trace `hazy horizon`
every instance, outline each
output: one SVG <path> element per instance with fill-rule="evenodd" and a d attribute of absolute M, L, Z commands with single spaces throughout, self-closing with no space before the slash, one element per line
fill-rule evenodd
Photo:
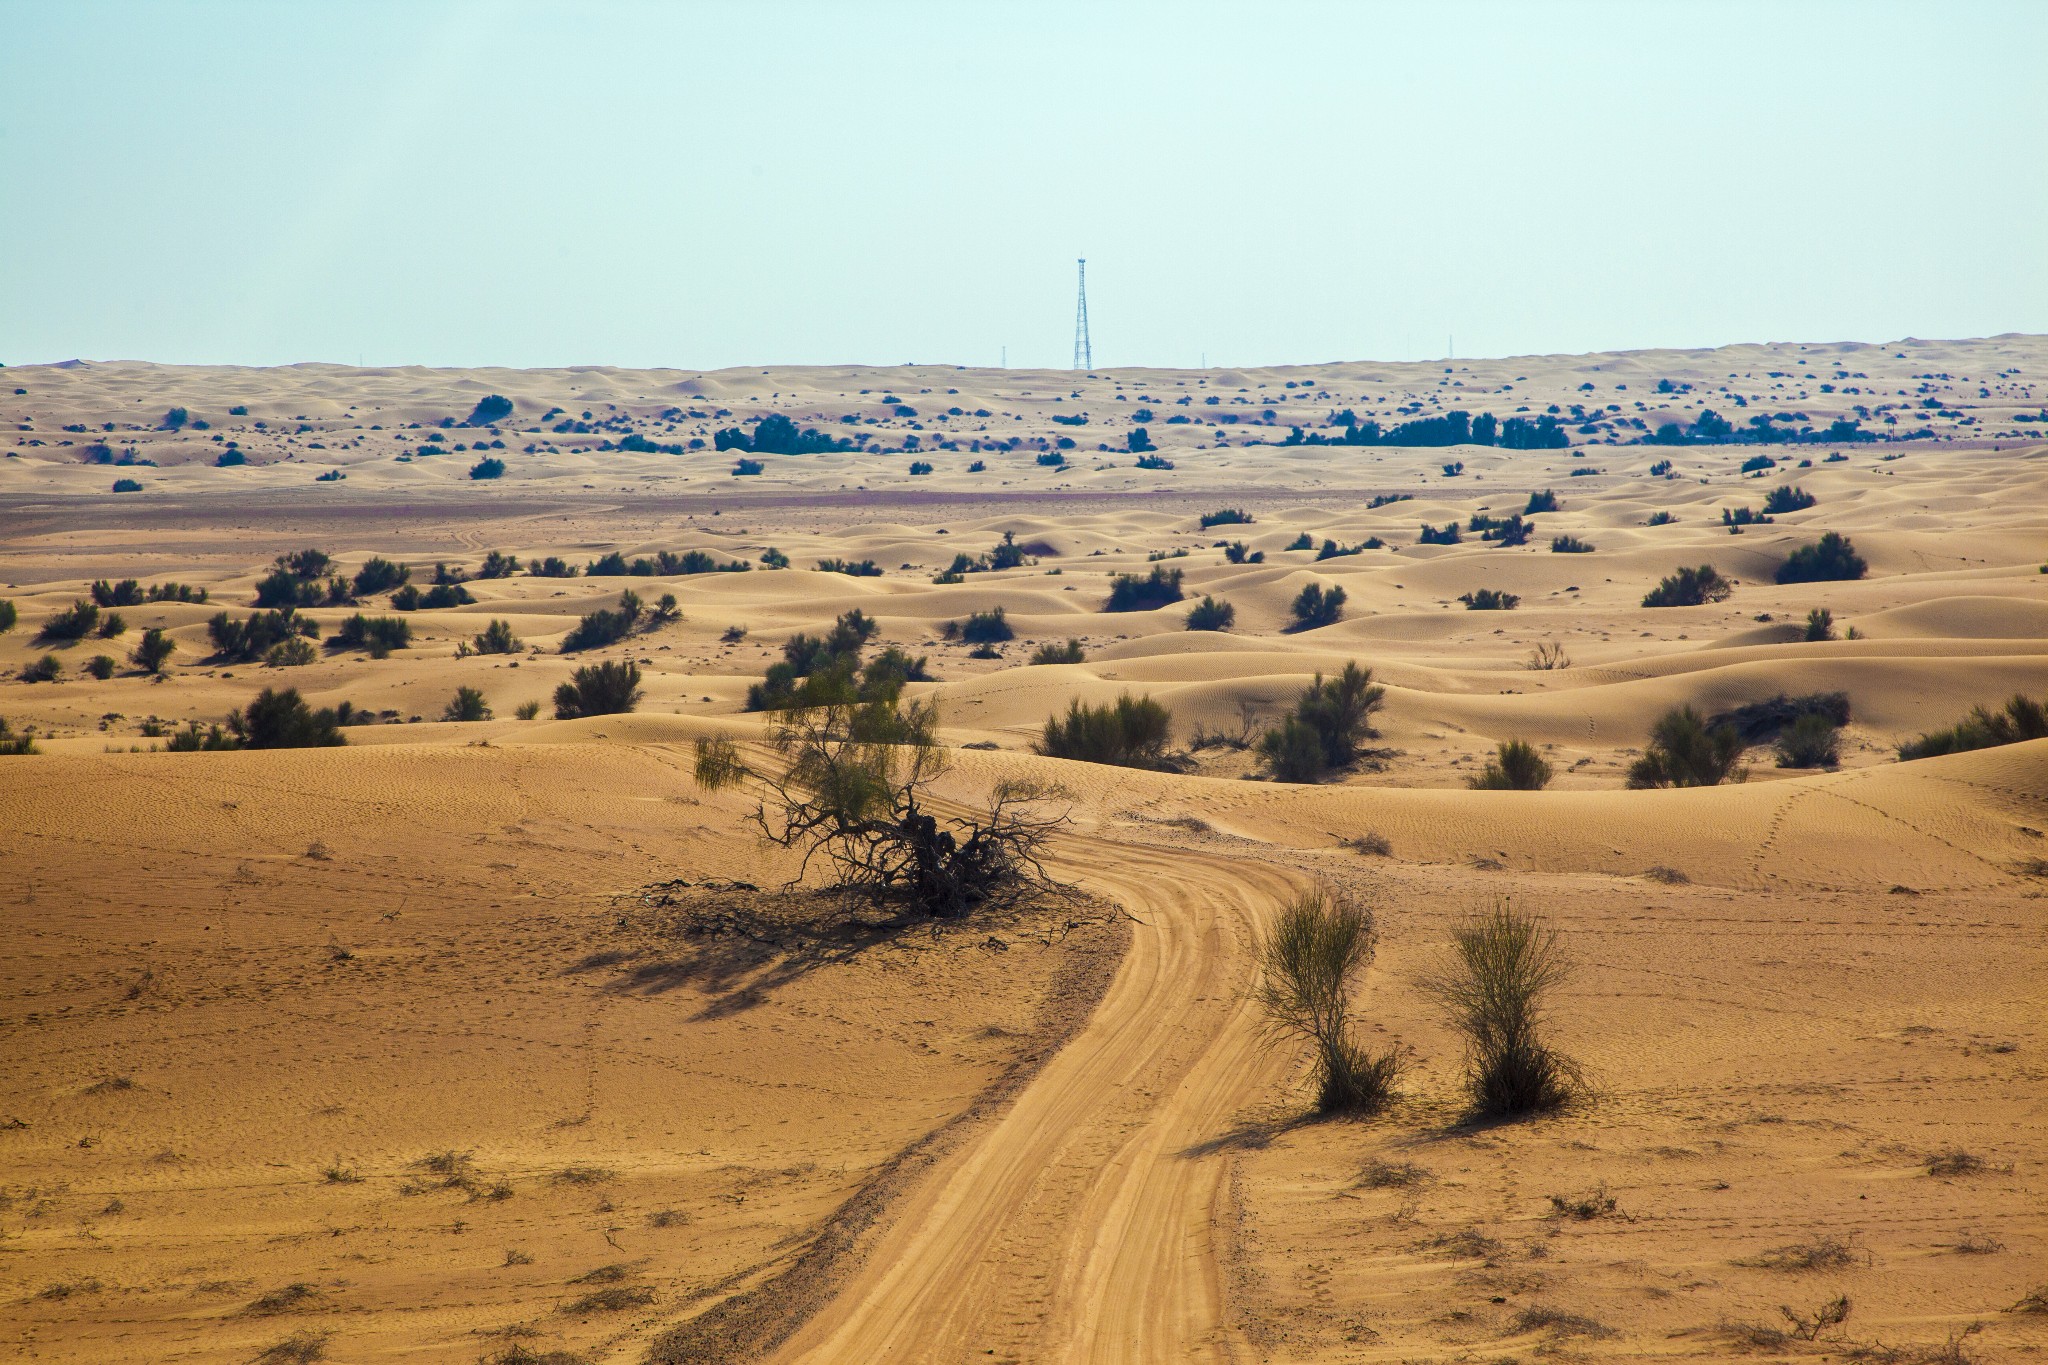
<path fill-rule="evenodd" d="M 2048 89 L 2030 69 L 2048 31 L 2043 5 L 1760 4 L 932 6 L 379 4 L 289 7 L 197 0 L 0 8 L 0 176 L 29 193 L 0 229 L 0 361 L 555 367 L 947 364 L 1065 369 L 1072 355 L 1075 257 L 1087 256 L 1095 368 L 1210 368 L 1968 337 L 2048 331 L 2048 274 L 2036 226 L 2048 210 L 2048 166 L 2022 152 L 2048 139 Z"/>

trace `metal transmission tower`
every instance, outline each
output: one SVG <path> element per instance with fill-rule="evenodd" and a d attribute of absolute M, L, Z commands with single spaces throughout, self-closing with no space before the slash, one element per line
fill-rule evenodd
<path fill-rule="evenodd" d="M 1090 340 L 1086 291 L 1085 257 L 1077 260 L 1079 271 L 1079 279 L 1073 366 L 1075 370 L 1092 369 L 1092 345 Z"/>

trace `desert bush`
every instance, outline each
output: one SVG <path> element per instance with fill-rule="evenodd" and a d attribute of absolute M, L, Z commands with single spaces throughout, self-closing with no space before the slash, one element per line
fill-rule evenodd
<path fill-rule="evenodd" d="M 487 553 L 478 572 L 478 577 L 484 579 L 496 579 L 509 577 L 517 573 L 521 566 L 519 558 L 493 550 Z"/>
<path fill-rule="evenodd" d="M 1179 568 L 1170 569 L 1156 564 L 1145 577 L 1121 572 L 1113 576 L 1109 596 L 1103 609 L 1108 612 L 1151 610 L 1182 600 L 1184 572 Z"/>
<path fill-rule="evenodd" d="M 1124 692 L 1112 704 L 1090 707 L 1077 699 L 1071 702 L 1066 716 L 1048 718 L 1034 751 L 1050 757 L 1137 768 L 1163 767 L 1165 749 L 1171 738 L 1172 718 L 1166 707 L 1149 697 L 1136 697 Z"/>
<path fill-rule="evenodd" d="M 607 646 L 628 637 L 643 612 L 642 600 L 630 590 L 622 592 L 617 609 L 601 609 L 584 615 L 576 626 L 565 637 L 559 649 L 563 654 Z"/>
<path fill-rule="evenodd" d="M 570 681 L 558 685 L 554 697 L 555 717 L 559 719 L 626 713 L 635 709 L 642 695 L 640 670 L 633 661 L 607 661 L 578 668 Z"/>
<path fill-rule="evenodd" d="M 1448 962 L 1425 977 L 1422 985 L 1444 1010 L 1449 1024 L 1465 1036 L 1467 1084 L 1477 1113 L 1490 1118 L 1510 1118 L 1562 1108 L 1584 1089 L 1578 1067 L 1544 1041 L 1548 1003 L 1571 974 L 1556 931 L 1536 916 L 1516 911 L 1504 902 L 1464 922 L 1453 933 L 1453 951 Z"/>
<path fill-rule="evenodd" d="M 1261 738 L 1259 749 L 1273 776 L 1283 782 L 1316 782 L 1332 769 L 1345 769 L 1355 762 L 1362 742 L 1375 734 L 1370 718 L 1384 703 L 1385 689 L 1371 682 L 1371 669 L 1361 669 L 1352 661 L 1334 678 L 1326 679 L 1320 673 L 1300 695 L 1291 713 Z"/>
<path fill-rule="evenodd" d="M 1256 952 L 1262 974 L 1254 995 L 1263 1012 L 1269 1037 L 1307 1043 L 1313 1050 L 1316 1112 L 1328 1115 L 1378 1110 L 1391 1098 L 1400 1068 L 1396 1049 L 1373 1055 L 1350 1035 L 1350 995 L 1374 953 L 1375 928 L 1372 915 L 1361 903 L 1320 889 L 1299 896 L 1279 913 L 1270 929 L 1260 939 Z"/>
<path fill-rule="evenodd" d="M 1308 583 L 1290 605 L 1296 629 L 1303 630 L 1319 628 L 1333 624 L 1342 618 L 1347 596 L 1345 589 L 1341 586 L 1324 587 L 1318 583 Z"/>
<path fill-rule="evenodd" d="M 1597 548 L 1591 543 L 1569 534 L 1556 536 L 1552 539 L 1550 548 L 1553 553 L 1591 553 Z"/>
<path fill-rule="evenodd" d="M 369 617 L 357 612 L 343 621 L 327 640 L 328 647 L 343 649 L 359 648 L 365 650 L 374 658 L 386 658 L 392 651 L 411 647 L 411 623 L 397 617 Z"/>
<path fill-rule="evenodd" d="M 1561 643 L 1545 640 L 1533 649 L 1524 666 L 1531 671 L 1552 671 L 1571 667 L 1571 660 Z"/>
<path fill-rule="evenodd" d="M 1518 606 L 1520 599 L 1518 595 L 1506 591 L 1484 588 L 1463 594 L 1459 599 L 1469 610 L 1511 610 Z"/>
<path fill-rule="evenodd" d="M 1766 497 L 1761 510 L 1768 515 L 1784 514 L 1807 509 L 1815 505 L 1817 500 L 1814 496 L 1799 487 L 1788 485 L 1773 489 Z"/>
<path fill-rule="evenodd" d="M 45 620 L 35 638 L 35 643 L 41 645 L 55 643 L 74 643 L 92 632 L 100 621 L 100 609 L 97 604 L 80 598 L 69 607 Z"/>
<path fill-rule="evenodd" d="M 194 752 L 203 750 L 268 749 L 341 746 L 347 742 L 340 729 L 355 712 L 346 702 L 335 708 L 311 708 L 296 689 L 265 689 L 243 710 L 229 712 L 225 730 L 218 723 L 204 730 L 198 721 L 191 721 L 184 731 L 170 735 L 165 748 L 171 752 Z"/>
<path fill-rule="evenodd" d="M 1830 530 L 1814 544 L 1797 548 L 1778 569 L 1775 580 L 1781 584 L 1862 579 L 1868 572 L 1867 562 L 1854 550 L 1853 541 Z"/>
<path fill-rule="evenodd" d="M 0 599 L 0 634 L 4 634 L 12 631 L 18 623 L 18 609 L 15 603 L 11 600 Z"/>
<path fill-rule="evenodd" d="M 442 715 L 443 721 L 460 722 L 477 722 L 492 719 L 492 712 L 481 691 L 475 687 L 463 686 L 458 688 L 455 694 L 444 708 Z"/>
<path fill-rule="evenodd" d="M 1833 768 L 1839 764 L 1839 729 L 1825 715 L 1809 713 L 1799 717 L 1792 725 L 1780 733 L 1776 745 L 1777 767 L 1790 769 Z"/>
<path fill-rule="evenodd" d="M 1686 706 L 1664 714 L 1652 728 L 1652 738 L 1644 755 L 1630 767 L 1626 784 L 1631 788 L 1686 787 L 1711 786 L 1742 778 L 1738 765 L 1744 748 L 1743 738 L 1733 724 L 1711 727 L 1692 707 Z"/>
<path fill-rule="evenodd" d="M 423 594 L 416 585 L 406 584 L 394 591 L 390 598 L 390 604 L 394 610 L 407 611 L 417 610 L 421 605 Z"/>
<path fill-rule="evenodd" d="M 1703 605 L 1724 600 L 1732 593 L 1732 585 L 1710 564 L 1694 567 L 1684 567 L 1660 581 L 1659 585 L 1641 600 L 1644 607 L 1674 607 Z"/>
<path fill-rule="evenodd" d="M 1255 519 L 1251 514 L 1241 509 L 1233 508 L 1224 508 L 1202 514 L 1200 518 L 1200 529 L 1206 530 L 1219 525 L 1230 525 L 1253 524 Z"/>
<path fill-rule="evenodd" d="M 419 598 L 418 605 L 425 609 L 438 609 L 474 603 L 475 598 L 466 587 L 458 583 L 450 584 L 435 584 Z"/>
<path fill-rule="evenodd" d="M 1827 607 L 1809 609 L 1804 636 L 1805 642 L 1816 642 L 1829 641 L 1836 638 L 1832 613 Z"/>
<path fill-rule="evenodd" d="M 1243 541 L 1232 541 L 1225 546 L 1225 555 L 1228 562 L 1235 565 L 1255 564 L 1264 562 L 1264 552 L 1250 549 Z"/>
<path fill-rule="evenodd" d="M 1438 529 L 1425 524 L 1420 528 L 1418 543 L 1425 545 L 1454 545 L 1460 543 L 1461 533 L 1458 523 L 1452 521 Z"/>
<path fill-rule="evenodd" d="M 509 398 L 496 394 L 490 394 L 480 399 L 463 425 L 470 427 L 492 426 L 512 415 L 515 407 Z"/>
<path fill-rule="evenodd" d="M 480 654 L 510 654 L 518 652 L 523 644 L 513 633 L 509 621 L 502 619 L 492 619 L 484 630 L 473 637 L 473 648 Z"/>
<path fill-rule="evenodd" d="M 55 682 L 62 673 L 62 661 L 53 653 L 47 653 L 40 658 L 25 664 L 20 674 L 21 680 L 26 683 Z"/>
<path fill-rule="evenodd" d="M 270 647 L 263 656 L 266 665 L 272 667 L 292 667 L 309 665 L 315 661 L 316 654 L 311 642 L 302 636 L 293 636 Z"/>
<path fill-rule="evenodd" d="M 288 606 L 274 610 L 252 612 L 248 617 L 237 620 L 224 610 L 208 620 L 207 629 L 213 648 L 213 658 L 222 662 L 251 662 L 263 656 L 281 644 L 305 636 L 317 634 L 318 626 L 311 618 L 299 615 L 294 607 Z"/>
<path fill-rule="evenodd" d="M 411 574 L 410 566 L 373 555 L 355 575 L 352 584 L 353 593 L 359 597 L 373 595 L 394 589 L 409 581 Z"/>
<path fill-rule="evenodd" d="M 1925 734 L 1899 747 L 1898 754 L 1901 761 L 1998 746 L 2048 737 L 2048 708 L 2022 694 L 2014 694 L 1999 711 L 1991 711 L 1979 705 L 1953 727 Z"/>
<path fill-rule="evenodd" d="M 1051 789 L 1013 781 L 1000 781 L 981 812 L 945 820 L 927 812 L 931 785 L 945 769 L 946 753 L 936 740 L 937 710 L 931 702 L 904 703 L 894 696 L 867 701 L 845 700 L 781 713 L 771 741 L 781 761 L 774 769 L 755 770 L 743 763 L 730 739 L 700 740 L 695 774 L 709 788 L 749 786 L 761 796 L 753 817 L 767 842 L 802 852 L 801 877 L 815 859 L 827 863 L 839 889 L 850 896 L 899 901 L 918 913 L 951 919 L 982 905 L 1007 903 L 1049 884 L 1039 858 L 1043 843 L 1067 818 L 1043 813 Z"/>
<path fill-rule="evenodd" d="M 763 473 L 765 467 L 762 462 L 742 457 L 736 460 L 731 472 L 734 477 L 746 477 L 757 476 Z"/>
<path fill-rule="evenodd" d="M 126 619 L 117 612 L 107 612 L 102 615 L 96 634 L 102 638 L 113 638 L 124 634 L 127 628 Z"/>
<path fill-rule="evenodd" d="M 558 556 L 549 556 L 529 561 L 528 575 L 551 578 L 568 578 L 576 576 L 578 569 Z"/>
<path fill-rule="evenodd" d="M 1226 631 L 1234 624 L 1235 609 L 1229 602 L 1206 596 L 1190 610 L 1185 622 L 1187 629 L 1197 631 Z"/>
<path fill-rule="evenodd" d="M 1498 744 L 1496 757 L 1482 773 L 1470 779 L 1468 785 L 1474 790 L 1505 790 L 1534 791 L 1543 789 L 1553 777 L 1553 768 L 1529 742 L 1509 739 Z"/>
<path fill-rule="evenodd" d="M 150 603 L 168 601 L 203 604 L 209 600 L 209 590 L 177 582 L 167 582 L 147 586 L 146 599 Z"/>
<path fill-rule="evenodd" d="M 907 470 L 911 476 L 930 475 L 935 468 L 929 461 L 912 461 Z"/>
<path fill-rule="evenodd" d="M 745 707 L 750 711 L 801 709 L 833 703 L 883 700 L 882 693 L 870 688 L 864 696 L 857 672 L 860 653 L 879 626 L 858 609 L 842 614 L 823 638 L 800 632 L 784 644 L 782 661 L 770 666 L 762 682 L 750 686 Z"/>
<path fill-rule="evenodd" d="M 1658 511 L 1651 514 L 1645 521 L 1645 526 L 1656 526 L 1672 524 L 1676 521 L 1675 515 L 1668 511 Z"/>
<path fill-rule="evenodd" d="M 1078 664 L 1085 661 L 1085 652 L 1079 639 L 1070 638 L 1063 644 L 1047 643 L 1039 646 L 1026 662 L 1033 665 Z"/>
<path fill-rule="evenodd" d="M 1553 489 L 1531 493 L 1521 515 L 1528 516 L 1544 512 L 1556 512 L 1559 508 L 1559 502 Z"/>
<path fill-rule="evenodd" d="M 24 756 L 33 755 L 39 752 L 34 743 L 33 728 L 26 728 L 18 733 L 13 731 L 4 717 L 0 717 L 0 756 Z"/>
<path fill-rule="evenodd" d="M 506 468 L 505 461 L 496 457 L 486 457 L 470 467 L 468 477 L 472 480 L 493 480 L 502 477 Z"/>
<path fill-rule="evenodd" d="M 1315 542 L 1308 532 L 1301 532 L 1285 549 L 1292 551 L 1307 550 L 1315 548 Z"/>
<path fill-rule="evenodd" d="M 837 558 L 827 558 L 818 561 L 816 567 L 818 571 L 838 573 L 856 577 L 867 577 L 882 576 L 883 570 L 871 559 L 854 561 Z"/>
<path fill-rule="evenodd" d="M 972 644 L 989 644 L 1010 641 L 1016 633 L 1007 621 L 1005 608 L 999 606 L 989 611 L 971 613 L 958 627 L 958 636 L 962 641 Z"/>
<path fill-rule="evenodd" d="M 94 657 L 81 666 L 85 673 L 97 680 L 105 680 L 112 677 L 116 667 L 116 660 L 111 656 L 102 654 Z"/>
<path fill-rule="evenodd" d="M 137 480 L 130 478 L 118 478 L 113 482 L 111 491 L 115 493 L 125 493 L 143 491 L 143 485 Z"/>
<path fill-rule="evenodd" d="M 130 661 L 145 674 L 161 674 L 169 657 L 176 650 L 176 644 L 161 627 L 151 627 L 145 631 L 130 656 Z"/>
<path fill-rule="evenodd" d="M 1806 715 L 1821 715 L 1833 726 L 1844 726 L 1851 717 L 1851 705 L 1847 692 L 1838 692 L 1791 695 L 1781 693 L 1765 700 L 1747 703 L 1710 717 L 1706 724 L 1710 730 L 1724 725 L 1733 727 L 1746 744 L 1758 744 L 1769 740 Z"/>
<path fill-rule="evenodd" d="M 144 590 L 136 579 L 125 579 L 115 583 L 102 579 L 93 582 L 90 587 L 90 594 L 95 604 L 103 608 L 142 605 L 146 600 Z"/>

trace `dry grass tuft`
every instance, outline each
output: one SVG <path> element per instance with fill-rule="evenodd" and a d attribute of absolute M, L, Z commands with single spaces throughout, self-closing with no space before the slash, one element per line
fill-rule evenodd
<path fill-rule="evenodd" d="M 312 1285 L 302 1282 L 295 1282 L 261 1295 L 244 1308 L 245 1313 L 262 1316 L 279 1314 L 305 1307 L 309 1301 L 318 1297 L 318 1292 Z"/>
<path fill-rule="evenodd" d="M 2048 1285 L 2042 1285 L 2033 1289 L 2005 1311 L 2015 1313 L 2030 1315 L 2048 1315 Z"/>
<path fill-rule="evenodd" d="M 1744 1267 L 1798 1273 L 1820 1270 L 1838 1270 L 1872 1263 L 1870 1255 L 1854 1245 L 1853 1239 L 1846 1240 L 1830 1235 L 1822 1235 L 1808 1242 L 1785 1245 L 1733 1263 Z"/>
<path fill-rule="evenodd" d="M 1617 1335 L 1615 1330 L 1591 1318 L 1552 1307 L 1537 1305 L 1519 1312 L 1511 1322 L 1511 1334 L 1546 1331 L 1558 1337 L 1579 1336 L 1593 1338 L 1608 1338 Z"/>
<path fill-rule="evenodd" d="M 1392 1094 L 1401 1067 L 1396 1049 L 1374 1055 L 1351 1039 L 1349 1021 L 1349 994 L 1374 954 L 1374 917 L 1366 907 L 1345 897 L 1319 890 L 1303 894 L 1282 910 L 1257 947 L 1262 976 L 1254 995 L 1265 1013 L 1269 1035 L 1309 1043 L 1315 1056 L 1316 1112 L 1327 1115 L 1372 1112 L 1384 1106 Z"/>
<path fill-rule="evenodd" d="M 1362 1169 L 1356 1185 L 1365 1188 L 1398 1188 L 1419 1184 L 1432 1178 L 1432 1172 L 1414 1163 L 1390 1163 L 1375 1159 L 1368 1162 Z"/>
<path fill-rule="evenodd" d="M 1645 869 L 1642 875 L 1647 879 L 1670 885 L 1680 885 L 1689 884 L 1690 880 L 1689 876 L 1681 870 L 1662 865 L 1656 865 Z"/>
<path fill-rule="evenodd" d="M 1933 1177 L 1951 1178 L 1981 1174 L 1992 1169 L 1982 1158 L 1972 1153 L 1952 1148 L 1932 1154 L 1925 1159 L 1926 1174 Z"/>
<path fill-rule="evenodd" d="M 1617 1201 L 1603 1182 L 1585 1193 L 1566 1195 L 1553 1194 L 1548 1197 L 1552 1207 L 1552 1217 L 1590 1220 L 1617 1213 Z"/>
<path fill-rule="evenodd" d="M 1363 856 L 1392 857 L 1391 842 L 1384 836 L 1372 830 L 1361 835 L 1343 842 L 1342 846 Z"/>
<path fill-rule="evenodd" d="M 1506 1250 L 1501 1242 L 1472 1226 L 1432 1237 L 1421 1244 L 1421 1249 L 1438 1252 L 1454 1259 L 1472 1259 L 1491 1264 Z"/>
<path fill-rule="evenodd" d="M 586 1315 L 599 1312 L 614 1312 L 645 1306 L 653 1302 L 654 1294 L 651 1289 L 637 1286 L 616 1286 L 600 1290 L 563 1305 L 560 1312 L 577 1315 Z"/>
<path fill-rule="evenodd" d="M 555 1173 L 551 1178 L 555 1183 L 585 1186 L 607 1182 L 616 1178 L 616 1172 L 604 1167 L 585 1165 L 571 1165 Z"/>
<path fill-rule="evenodd" d="M 623 1263 L 611 1263 L 596 1268 L 568 1282 L 574 1284 L 602 1284 L 617 1283 L 627 1278 L 632 1272 L 632 1268 Z"/>
<path fill-rule="evenodd" d="M 325 1331 L 306 1330 L 296 1333 L 267 1347 L 255 1357 L 256 1365 L 311 1365 L 327 1358 L 327 1346 L 332 1334 Z"/>

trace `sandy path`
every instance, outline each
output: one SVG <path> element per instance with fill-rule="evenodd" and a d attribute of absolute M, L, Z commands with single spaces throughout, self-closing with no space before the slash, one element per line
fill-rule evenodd
<path fill-rule="evenodd" d="M 1077 841 L 1074 873 L 1091 888 L 1120 898 L 1139 920 L 1126 961 L 1089 1026 L 1048 1066 L 1004 1118 L 930 1174 L 840 1294 L 773 1357 L 781 1361 L 1013 1359 L 1210 1361 L 1237 1358 L 1224 1326 L 1219 1257 L 1211 1246 L 1228 1224 L 1220 1215 L 1228 1155 L 1216 1142 L 1245 1095 L 1275 1086 L 1284 1060 L 1260 1053 L 1246 997 L 1252 927 L 1296 886 L 1294 875 L 1270 867 L 1196 854 Z"/>

